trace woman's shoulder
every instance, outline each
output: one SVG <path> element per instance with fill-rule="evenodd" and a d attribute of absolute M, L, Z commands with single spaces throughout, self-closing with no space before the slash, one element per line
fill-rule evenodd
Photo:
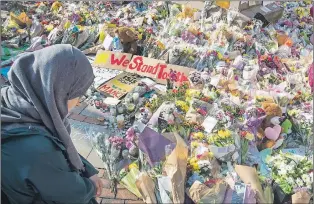
<path fill-rule="evenodd" d="M 2 143 L 4 143 L 11 140 L 20 139 L 25 140 L 23 141 L 30 140 L 34 141 L 38 140 L 40 140 L 41 144 L 39 145 L 43 146 L 43 143 L 52 143 L 62 150 L 65 150 L 64 146 L 60 140 L 56 137 L 44 126 L 39 124 L 27 123 L 13 123 L 9 124 L 1 124 L 1 139 Z"/>

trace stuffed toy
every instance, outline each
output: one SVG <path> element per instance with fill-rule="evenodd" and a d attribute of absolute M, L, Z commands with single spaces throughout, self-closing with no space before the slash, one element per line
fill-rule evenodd
<path fill-rule="evenodd" d="M 280 106 L 275 103 L 263 102 L 262 105 L 263 108 L 266 113 L 266 115 L 271 116 L 277 116 L 281 117 L 282 115 L 282 111 L 280 107 Z"/>
<path fill-rule="evenodd" d="M 129 28 L 126 27 L 116 28 L 115 32 L 118 36 L 122 45 L 123 49 L 123 52 L 132 54 L 136 54 L 137 52 L 137 43 L 138 37 L 136 32 Z"/>

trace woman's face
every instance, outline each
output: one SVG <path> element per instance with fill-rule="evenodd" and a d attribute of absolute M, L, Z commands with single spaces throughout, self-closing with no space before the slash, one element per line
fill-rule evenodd
<path fill-rule="evenodd" d="M 74 98 L 76 99 L 68 100 L 68 110 L 69 112 L 78 104 L 79 100 L 79 98 Z"/>

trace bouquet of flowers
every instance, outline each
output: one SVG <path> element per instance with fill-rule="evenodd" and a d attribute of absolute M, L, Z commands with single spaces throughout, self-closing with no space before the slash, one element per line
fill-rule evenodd
<path fill-rule="evenodd" d="M 234 155 L 235 152 L 236 154 L 236 150 L 235 141 L 231 131 L 227 129 L 221 129 L 216 133 L 210 134 L 212 135 L 208 138 L 209 148 L 210 151 L 213 152 L 214 156 L 219 160 L 224 161 L 231 161 L 232 159 L 236 159 Z"/>
<path fill-rule="evenodd" d="M 267 162 L 272 171 L 272 176 L 275 181 L 281 188 L 285 194 L 291 194 L 301 188 L 307 188 L 308 191 L 312 191 L 313 186 L 313 163 L 312 159 L 295 155 L 290 153 L 280 153 L 274 156 L 270 156 L 267 158 Z"/>

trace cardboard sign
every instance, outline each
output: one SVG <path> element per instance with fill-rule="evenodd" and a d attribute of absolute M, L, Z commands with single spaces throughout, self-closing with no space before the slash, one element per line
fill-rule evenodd
<path fill-rule="evenodd" d="M 126 71 L 140 75 L 156 79 L 157 84 L 158 83 L 167 84 L 167 79 L 169 78 L 169 74 L 171 69 L 177 72 L 177 83 L 181 83 L 188 80 L 187 76 L 188 76 L 189 72 L 193 70 L 189 68 L 176 65 L 173 65 L 167 64 L 163 61 L 144 57 L 140 56 L 133 56 L 133 57 L 126 70 Z"/>
<path fill-rule="evenodd" d="M 163 61 L 149 58 L 144 57 L 135 55 L 132 59 L 127 68 L 126 71 L 133 73 L 139 74 L 139 75 L 148 77 L 152 78 L 156 78 L 157 75 L 165 69 L 167 68 L 167 64 Z"/>
<path fill-rule="evenodd" d="M 138 75 L 134 74 L 126 73 L 121 73 L 114 78 L 107 82 L 97 88 L 97 90 L 106 95 L 119 99 L 132 90 L 137 84 L 139 80 L 139 79 Z"/>
<path fill-rule="evenodd" d="M 156 74 L 156 82 L 159 83 L 166 84 L 169 77 L 170 70 L 176 71 L 177 75 L 176 74 L 177 82 L 178 84 L 182 84 L 183 82 L 187 82 L 188 80 L 188 76 L 190 72 L 194 70 L 195 72 L 195 69 L 193 69 L 177 65 L 167 64 L 167 67 L 163 70 L 161 70 L 157 76 Z"/>
<path fill-rule="evenodd" d="M 94 61 L 93 66 L 97 67 L 113 69 L 121 70 L 125 70 L 130 62 L 131 58 L 132 58 L 132 54 L 115 52 L 108 51 L 104 51 L 100 50 L 101 51 L 98 51 Z"/>

